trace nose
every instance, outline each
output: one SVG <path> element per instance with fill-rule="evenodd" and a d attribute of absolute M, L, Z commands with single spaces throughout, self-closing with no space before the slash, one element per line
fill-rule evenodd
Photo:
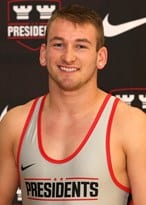
<path fill-rule="evenodd" d="M 66 63 L 68 64 L 72 64 L 76 59 L 76 55 L 74 50 L 71 45 L 70 45 L 66 47 L 62 56 L 62 60 Z"/>

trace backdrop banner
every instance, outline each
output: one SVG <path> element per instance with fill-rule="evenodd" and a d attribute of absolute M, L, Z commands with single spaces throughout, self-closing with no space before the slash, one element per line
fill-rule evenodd
<path fill-rule="evenodd" d="M 0 42 L 0 120 L 8 110 L 16 106 L 24 103 L 36 97 L 44 94 L 48 92 L 48 78 L 47 69 L 41 67 L 39 63 L 39 50 L 41 42 L 43 42 L 46 29 L 46 23 L 54 11 L 68 4 L 73 3 L 83 4 L 95 10 L 101 14 L 103 21 L 105 36 L 105 44 L 109 50 L 108 63 L 103 71 L 99 71 L 98 84 L 101 88 L 120 98 L 130 105 L 138 107 L 146 112 L 146 45 L 146 1 L 144 0 L 135 1 L 131 0 L 124 1 L 110 0 L 92 0 L 83 2 L 83 0 L 9 0 L 0 2 L 0 31 L 1 35 Z M 14 203 L 16 204 L 20 202 L 21 204 L 21 190 L 18 188 Z"/>

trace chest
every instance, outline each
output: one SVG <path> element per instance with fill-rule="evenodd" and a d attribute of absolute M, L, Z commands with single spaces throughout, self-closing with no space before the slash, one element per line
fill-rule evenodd
<path fill-rule="evenodd" d="M 35 125 L 34 127 L 30 126 L 25 136 L 22 146 L 21 153 L 24 159 L 30 158 L 31 157 L 35 159 L 40 160 L 40 162 L 49 161 L 59 162 L 66 161 L 69 163 L 73 163 L 72 167 L 76 167 L 76 164 L 83 162 L 83 165 L 87 161 L 88 167 L 94 166 L 95 164 L 99 164 L 103 162 L 106 164 L 107 147 L 106 146 L 107 141 L 106 140 L 107 136 L 108 120 L 106 119 L 100 119 L 97 124 L 97 119 L 95 119 L 93 123 L 88 123 L 86 119 L 83 123 L 78 123 L 71 125 L 57 122 L 54 127 L 54 124 L 50 123 L 49 126 L 44 123 L 44 124 Z M 69 159 L 72 162 L 68 162 Z"/>
<path fill-rule="evenodd" d="M 24 140 L 21 152 L 20 159 L 22 165 L 27 164 L 34 165 L 29 169 L 28 167 L 28 172 L 21 171 L 22 175 L 25 174 L 25 178 L 32 178 L 30 177 L 39 178 L 50 178 L 51 181 L 55 179 L 60 181 L 60 178 L 64 179 L 68 178 L 79 179 L 85 181 L 91 182 L 95 180 L 97 185 L 98 181 L 98 177 L 103 183 L 109 176 L 107 158 L 105 146 L 106 144 L 106 129 L 103 129 L 103 126 L 100 126 L 100 122 L 98 125 L 88 131 L 86 135 L 82 139 L 78 140 L 78 144 L 74 144 L 68 145 L 68 142 L 57 142 L 58 136 L 56 140 L 52 140 L 50 139 L 52 147 L 48 143 L 46 147 L 43 141 L 43 137 L 41 133 L 39 133 L 35 130 L 31 139 L 32 140 Z M 71 151 L 69 147 L 74 147 Z M 77 135 L 73 137 L 78 137 Z"/>
<path fill-rule="evenodd" d="M 41 136 L 42 144 L 47 154 L 53 158 L 57 159 L 61 159 L 65 158 L 73 153 L 85 140 L 85 139 L 89 137 L 90 133 L 90 127 L 92 127 L 92 120 L 88 118 L 89 119 L 76 120 L 71 122 L 67 122 L 66 120 L 63 121 L 62 119 L 58 120 L 56 120 L 56 123 L 52 122 L 42 124 L 42 131 Z"/>
<path fill-rule="evenodd" d="M 105 200 L 105 195 L 111 190 L 116 190 L 118 194 L 124 194 L 118 190 L 113 182 L 109 171 L 107 157 L 107 150 L 106 146 L 107 132 L 108 123 L 100 121 L 96 124 L 92 125 L 85 136 L 81 139 L 79 144 L 74 151 L 70 153 L 63 158 L 58 159 L 51 156 L 46 152 L 46 148 L 51 149 L 44 146 L 42 138 L 43 138 L 42 133 L 37 131 L 38 129 L 35 128 L 33 133 L 28 131 L 22 146 L 20 157 L 21 167 L 18 168 L 22 170 L 21 171 L 22 191 L 23 189 L 24 198 L 30 198 L 34 200 L 41 200 L 41 198 L 48 200 L 58 200 L 59 202 L 62 197 L 67 201 L 74 199 L 78 200 L 79 204 L 81 200 L 83 201 L 88 199 L 90 205 L 91 201 L 96 203 L 98 199 Z M 57 143 L 56 139 L 53 144 Z M 60 141 L 59 147 L 62 146 Z M 63 148 L 65 143 L 63 141 Z"/>
<path fill-rule="evenodd" d="M 109 127 L 110 109 L 102 114 L 102 117 L 96 116 L 94 120 L 82 120 L 77 123 L 70 123 L 65 120 L 51 121 L 49 124 L 35 120 L 28 127 L 24 135 L 19 157 L 19 167 L 21 180 L 21 184 L 23 192 L 23 198 L 26 199 L 26 205 L 28 199 L 39 200 L 46 200 L 48 204 L 52 204 L 52 201 L 61 204 L 62 198 L 64 199 L 63 204 L 72 204 L 73 199 L 77 200 L 77 204 L 81 204 L 86 200 L 87 204 L 91 204 L 95 205 L 98 199 L 100 204 L 107 204 L 109 200 L 114 199 L 114 195 L 110 196 L 116 192 L 120 197 L 124 195 L 124 192 L 117 188 L 110 174 L 109 161 L 114 161 L 114 171 L 117 170 L 118 164 L 116 158 L 112 159 L 116 154 L 119 155 L 111 145 L 114 145 L 114 140 L 110 141 L 110 131 Z M 118 177 L 121 170 L 121 166 L 116 174 Z M 109 190 L 115 190 L 109 194 Z M 121 205 L 124 204 L 121 199 Z M 111 157 L 109 150 L 111 149 Z"/>

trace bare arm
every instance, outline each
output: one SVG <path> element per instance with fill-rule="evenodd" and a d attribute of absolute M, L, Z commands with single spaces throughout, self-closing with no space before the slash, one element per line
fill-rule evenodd
<path fill-rule="evenodd" d="M 127 131 L 127 137 L 125 141 L 125 146 L 124 144 L 127 160 L 127 168 L 128 176 L 132 193 L 133 203 L 135 205 L 145 205 L 146 203 L 146 115 L 140 111 L 136 109 L 135 109 L 131 111 L 130 111 L 127 123 L 125 133 L 125 135 Z"/>
<path fill-rule="evenodd" d="M 14 142 L 15 144 L 14 138 L 14 134 L 13 130 L 15 130 L 15 128 L 12 129 L 11 121 L 12 117 L 8 115 L 8 116 L 3 119 L 0 123 L 0 204 L 7 205 L 11 205 L 17 189 L 18 185 L 18 175 L 15 158 L 14 155 Z M 14 121 L 14 116 L 13 119 Z"/>
<path fill-rule="evenodd" d="M 0 205 L 12 205 L 13 200 L 17 190 L 19 183 L 18 169 L 17 168 L 16 161 L 18 146 L 21 134 L 27 117 L 29 111 L 32 104 L 32 101 L 31 101 L 23 105 L 19 106 L 18 106 L 7 113 L 6 115 L 0 123 Z"/>

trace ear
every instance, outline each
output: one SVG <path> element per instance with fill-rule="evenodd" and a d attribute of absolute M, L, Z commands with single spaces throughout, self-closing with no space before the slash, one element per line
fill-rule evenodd
<path fill-rule="evenodd" d="M 101 47 L 97 52 L 97 68 L 99 69 L 103 69 L 105 66 L 106 65 L 108 56 L 107 49 L 106 47 Z"/>
<path fill-rule="evenodd" d="M 40 51 L 40 57 L 39 58 L 41 66 L 46 66 L 46 44 L 41 44 Z"/>

